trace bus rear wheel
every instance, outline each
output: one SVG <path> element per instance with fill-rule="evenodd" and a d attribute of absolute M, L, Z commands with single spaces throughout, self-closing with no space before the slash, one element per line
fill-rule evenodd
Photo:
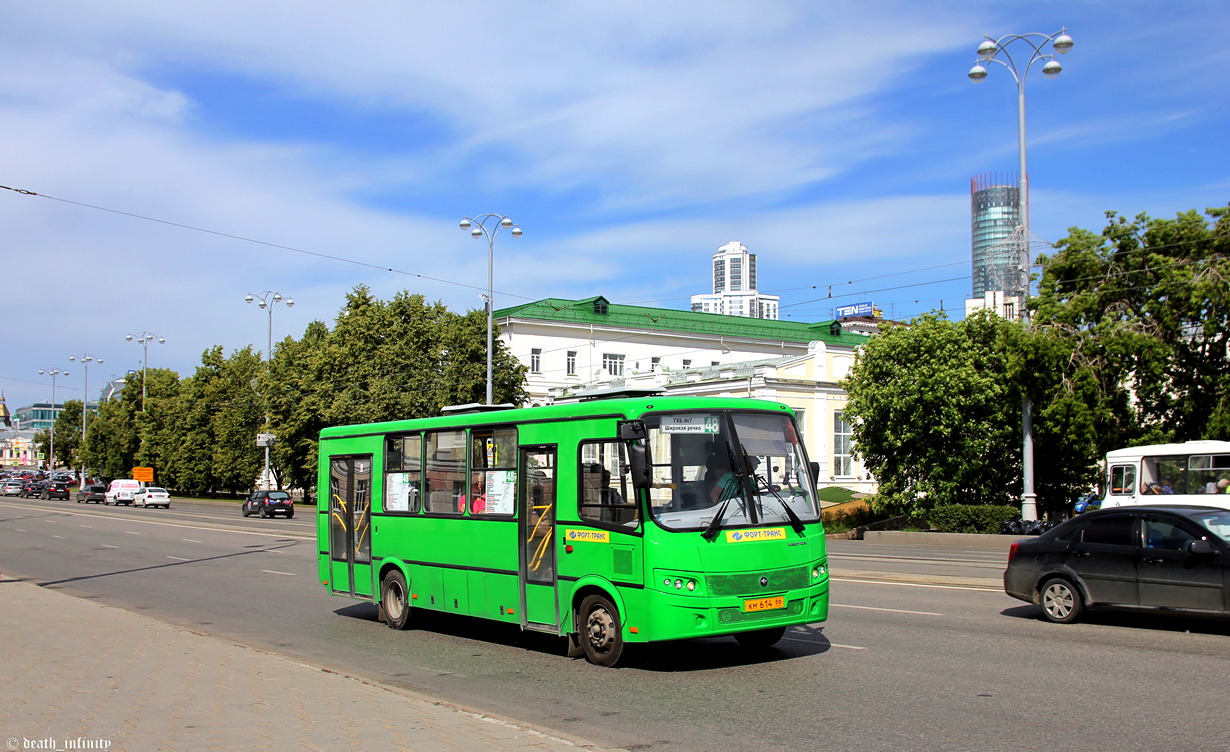
<path fill-rule="evenodd" d="M 622 627 L 617 609 L 609 600 L 599 595 L 589 595 L 582 601 L 580 609 L 580 632 L 579 637 L 587 660 L 596 665 L 607 667 L 615 667 L 622 658 L 625 645 L 622 634 Z"/>
<path fill-rule="evenodd" d="M 393 570 L 383 578 L 381 588 L 382 592 L 381 607 L 385 616 L 386 623 L 389 628 L 397 630 L 407 630 L 410 625 L 410 611 L 407 582 L 401 571 Z"/>
<path fill-rule="evenodd" d="M 737 633 L 734 636 L 741 646 L 750 650 L 766 650 L 781 640 L 785 633 L 786 627 L 777 627 L 749 632 Z"/>

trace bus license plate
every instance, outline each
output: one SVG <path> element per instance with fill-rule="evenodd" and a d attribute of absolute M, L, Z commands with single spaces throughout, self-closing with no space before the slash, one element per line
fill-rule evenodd
<path fill-rule="evenodd" d="M 744 612 L 751 612 L 786 608 L 785 607 L 784 595 L 775 597 L 746 600 L 744 601 Z"/>

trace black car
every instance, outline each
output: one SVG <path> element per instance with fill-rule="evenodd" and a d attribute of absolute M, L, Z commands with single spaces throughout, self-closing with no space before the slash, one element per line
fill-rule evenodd
<path fill-rule="evenodd" d="M 294 515 L 294 507 L 293 500 L 289 492 L 282 490 L 256 490 L 243 503 L 241 511 L 244 518 L 257 513 L 262 519 L 280 514 L 292 519 Z"/>
<path fill-rule="evenodd" d="M 106 500 L 105 496 L 106 490 L 106 486 L 100 485 L 88 485 L 79 491 L 76 496 L 77 503 L 94 503 L 105 504 Z"/>
<path fill-rule="evenodd" d="M 22 491 L 17 495 L 22 498 L 35 498 L 41 495 L 44 481 L 32 479 L 28 479 L 23 482 Z"/>
<path fill-rule="evenodd" d="M 39 495 L 40 499 L 48 500 L 53 499 L 62 499 L 67 501 L 69 498 L 69 492 L 67 483 L 56 481 L 47 481 L 43 486 Z"/>
<path fill-rule="evenodd" d="M 1143 611 L 1230 618 L 1230 511 L 1220 508 L 1173 505 L 1119 507 L 1088 511 L 1033 539 L 1013 542 L 1003 583 L 1006 594 L 1042 606 L 1043 617 L 1052 622 L 1067 623 L 1076 621 L 1085 609 Z"/>

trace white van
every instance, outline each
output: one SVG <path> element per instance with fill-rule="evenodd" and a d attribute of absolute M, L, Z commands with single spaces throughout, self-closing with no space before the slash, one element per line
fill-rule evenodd
<path fill-rule="evenodd" d="M 111 481 L 105 494 L 105 503 L 109 505 L 119 505 L 121 504 L 132 505 L 136 493 L 141 487 L 141 483 L 133 479 L 117 479 Z"/>
<path fill-rule="evenodd" d="M 1178 504 L 1216 507 L 1230 509 L 1230 441 L 1189 441 L 1184 443 L 1145 446 L 1114 450 L 1106 454 L 1106 489 L 1101 504 L 1102 508 L 1138 505 Z"/>

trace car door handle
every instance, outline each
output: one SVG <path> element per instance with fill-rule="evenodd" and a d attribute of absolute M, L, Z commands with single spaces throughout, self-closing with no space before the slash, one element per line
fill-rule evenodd
<path fill-rule="evenodd" d="M 1089 556 L 1089 552 L 1085 551 L 1077 551 L 1070 554 L 1075 558 L 1085 558 Z"/>
<path fill-rule="evenodd" d="M 1142 563 L 1149 564 L 1160 564 L 1164 562 L 1164 559 L 1155 557 L 1145 557 L 1142 559 Z"/>

